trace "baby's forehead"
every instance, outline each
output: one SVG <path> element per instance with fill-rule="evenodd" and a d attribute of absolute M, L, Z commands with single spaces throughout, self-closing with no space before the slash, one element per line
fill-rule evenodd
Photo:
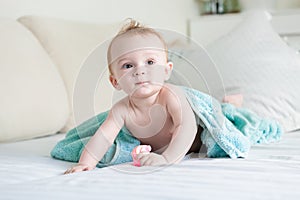
<path fill-rule="evenodd" d="M 117 59 L 123 55 L 133 52 L 141 51 L 146 50 L 151 50 L 159 52 L 163 52 L 165 51 L 165 47 L 163 42 L 161 41 L 159 37 L 154 34 L 146 34 L 140 35 L 134 34 L 124 34 L 114 39 L 112 43 L 110 51 L 112 60 L 116 60 Z"/>

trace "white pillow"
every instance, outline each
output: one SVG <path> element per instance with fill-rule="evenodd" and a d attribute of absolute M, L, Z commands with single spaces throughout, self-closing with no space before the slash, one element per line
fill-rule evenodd
<path fill-rule="evenodd" d="M 0 53 L 1 57 L 0 62 L 0 89 L 1 93 L 0 104 L 0 142 L 13 141 L 51 134 L 54 134 L 62 128 L 66 122 L 69 112 L 67 99 L 67 95 L 64 84 L 56 68 L 47 54 L 36 38 L 29 31 L 16 21 L 7 19 L 0 19 Z"/>
<path fill-rule="evenodd" d="M 242 93 L 244 96 L 244 102 L 243 106 L 254 111 L 262 116 L 276 119 L 281 123 L 286 131 L 291 131 L 300 128 L 300 60 L 295 53 L 280 37 L 273 29 L 270 24 L 266 13 L 262 12 L 255 12 L 243 20 L 243 22 L 227 35 L 210 44 L 207 49 L 212 59 L 215 63 L 222 77 L 226 94 Z M 213 89 L 212 93 L 220 100 L 224 97 L 223 87 L 218 89 Z"/>
<path fill-rule="evenodd" d="M 74 97 L 73 97 L 75 85 L 83 63 L 95 47 L 112 37 L 118 30 L 119 23 L 111 24 L 91 24 L 66 20 L 36 16 L 25 16 L 18 19 L 18 21 L 28 28 L 36 36 L 53 60 L 62 76 L 66 86 L 68 94 L 71 112 L 68 122 L 62 131 L 66 131 L 92 116 L 89 113 L 80 115 L 80 121 L 74 119 L 73 104 Z M 110 96 L 114 89 L 109 85 L 108 76 L 106 73 L 104 80 L 100 81 L 105 83 L 101 85 L 101 90 L 97 87 L 91 89 L 96 90 L 95 95 L 97 105 L 95 105 L 97 112 L 105 111 L 111 107 L 111 100 Z M 88 63 L 92 62 L 92 69 L 96 64 L 100 70 L 105 71 L 107 67 L 106 62 L 106 57 L 104 56 L 105 60 L 99 53 L 99 59 L 93 59 L 93 61 L 87 61 Z M 83 103 L 83 104 L 87 101 L 83 97 L 79 97 Z M 94 68 L 90 72 L 92 77 L 94 72 Z"/>

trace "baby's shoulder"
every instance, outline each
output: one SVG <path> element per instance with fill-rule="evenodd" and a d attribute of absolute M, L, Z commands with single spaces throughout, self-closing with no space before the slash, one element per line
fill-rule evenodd
<path fill-rule="evenodd" d="M 163 92 L 162 94 L 168 98 L 172 98 L 171 99 L 175 97 L 179 97 L 180 98 L 185 97 L 185 95 L 183 89 L 179 86 L 173 84 L 167 83 L 166 83 L 164 87 Z"/>
<path fill-rule="evenodd" d="M 111 110 L 115 111 L 119 113 L 126 113 L 128 108 L 128 101 L 129 103 L 128 97 L 125 97 L 121 99 L 115 103 L 113 105 Z"/>

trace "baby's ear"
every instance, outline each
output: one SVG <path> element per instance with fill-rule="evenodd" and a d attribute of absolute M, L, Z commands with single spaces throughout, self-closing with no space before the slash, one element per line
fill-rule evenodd
<path fill-rule="evenodd" d="M 112 75 L 111 76 L 110 74 L 109 79 L 113 87 L 118 90 L 121 90 L 121 88 L 119 84 L 118 83 L 117 79 Z"/>
<path fill-rule="evenodd" d="M 165 77 L 165 81 L 169 80 L 169 79 L 171 76 L 173 68 L 173 63 L 172 62 L 168 62 L 166 67 L 165 70 L 166 76 Z"/>

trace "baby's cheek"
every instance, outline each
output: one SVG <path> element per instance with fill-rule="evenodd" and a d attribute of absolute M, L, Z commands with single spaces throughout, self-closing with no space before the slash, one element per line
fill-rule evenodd
<path fill-rule="evenodd" d="M 130 80 L 133 78 L 128 77 L 125 75 L 121 77 L 118 81 L 119 85 L 120 85 L 122 90 L 126 93 L 128 94 L 132 93 L 134 89 L 133 80 Z"/>
<path fill-rule="evenodd" d="M 147 74 L 152 81 L 154 83 L 155 83 L 160 86 L 164 83 L 166 76 L 165 67 L 161 65 L 154 65 L 156 66 L 152 66 L 148 68 Z"/>

